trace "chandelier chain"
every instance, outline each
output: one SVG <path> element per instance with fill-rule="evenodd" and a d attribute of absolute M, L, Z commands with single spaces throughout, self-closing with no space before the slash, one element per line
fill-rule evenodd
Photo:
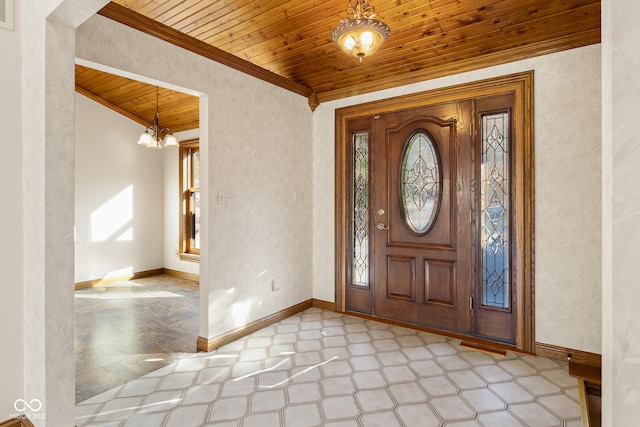
<path fill-rule="evenodd" d="M 162 148 L 165 146 L 178 146 L 179 144 L 178 140 L 171 132 L 170 128 L 161 128 L 159 121 L 159 88 L 156 84 L 156 96 L 155 115 L 152 123 L 148 125 L 138 141 L 138 144 L 151 148 Z"/>
<path fill-rule="evenodd" d="M 349 6 L 346 11 L 347 15 L 351 18 L 344 18 L 347 19 L 374 19 L 378 16 L 376 15 L 374 6 L 370 5 L 369 1 L 353 0 L 349 0 Z"/>

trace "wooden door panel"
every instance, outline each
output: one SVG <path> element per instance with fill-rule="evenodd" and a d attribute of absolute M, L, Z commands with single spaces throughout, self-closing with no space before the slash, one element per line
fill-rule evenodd
<path fill-rule="evenodd" d="M 511 266 L 514 262 L 510 248 L 514 241 L 512 203 L 517 199 L 513 191 L 513 181 L 515 162 L 507 160 L 502 168 L 500 162 L 494 159 L 508 159 L 513 156 L 516 145 L 513 115 L 514 97 L 512 93 L 476 99 L 475 110 L 479 136 L 477 141 L 479 154 L 476 169 L 480 190 L 476 195 L 475 210 L 478 214 L 477 242 L 478 252 L 476 262 L 481 272 L 477 278 L 476 284 L 474 315 L 474 328 L 477 335 L 486 336 L 509 343 L 515 342 L 516 324 L 514 281 L 515 271 Z M 493 278 L 494 282 L 502 288 L 502 301 L 483 302 L 484 288 L 493 286 L 483 279 L 483 275 Z M 485 123 L 483 118 L 501 118 L 496 125 L 490 120 Z M 506 218 L 496 226 L 493 218 Z M 482 200 L 491 198 L 491 203 L 485 202 L 484 211 Z M 495 254 L 507 254 L 501 258 Z M 490 141 L 501 141 L 498 145 Z M 482 195 L 486 191 L 490 196 Z M 482 171 L 491 170 L 490 174 Z"/>
<path fill-rule="evenodd" d="M 515 329 L 513 320 L 511 318 L 511 313 L 507 313 L 498 311 L 487 310 L 482 310 L 481 321 L 478 321 L 475 328 L 475 334 L 481 336 L 507 341 L 513 341 L 515 338 Z"/>
<path fill-rule="evenodd" d="M 456 305 L 457 286 L 456 285 L 456 263 L 451 261 L 428 260 L 424 260 L 424 303 L 429 304 L 435 304 L 452 308 Z"/>
<path fill-rule="evenodd" d="M 387 259 L 387 270 L 388 274 L 386 282 L 387 284 L 387 297 L 397 299 L 414 302 L 416 301 L 416 257 L 389 256 Z"/>
<path fill-rule="evenodd" d="M 350 310 L 363 313 L 372 314 L 373 297 L 371 289 L 370 258 L 369 254 L 370 250 L 371 221 L 373 221 L 366 205 L 358 217 L 354 214 L 356 202 L 355 188 L 360 186 L 355 182 L 355 165 L 358 161 L 356 159 L 355 141 L 357 138 L 367 148 L 370 144 L 370 136 L 372 125 L 372 117 L 360 117 L 349 121 L 347 125 L 348 144 L 346 144 L 344 154 L 350 167 L 346 169 L 350 171 L 348 185 L 350 190 L 347 201 L 350 206 L 349 219 L 344 228 L 347 235 L 351 236 L 349 261 L 345 273 L 348 283 L 345 288 L 345 306 Z M 354 229 L 358 226 L 354 223 L 356 217 L 364 219 L 365 224 L 360 224 L 362 229 L 358 232 Z M 356 234 L 362 238 L 362 246 L 358 249 L 354 247 Z M 368 170 L 369 155 L 363 155 L 364 159 L 362 169 Z M 364 194 L 360 196 L 360 201 L 368 202 L 369 194 Z M 362 176 L 365 182 L 369 181 L 370 176 Z M 358 267 L 362 268 L 360 274 L 355 271 Z M 362 175 L 368 175 L 367 171 L 362 171 Z"/>
<path fill-rule="evenodd" d="M 390 200 L 389 213 L 390 222 L 399 226 L 391 228 L 388 236 L 390 246 L 405 246 L 440 249 L 455 249 L 455 221 L 451 222 L 451 214 L 455 209 L 455 187 L 456 179 L 450 176 L 451 172 L 456 170 L 455 144 L 443 144 L 438 150 L 442 174 L 441 181 L 440 201 L 435 222 L 426 235 L 416 235 L 405 225 L 404 214 L 399 200 Z M 387 140 L 406 141 L 416 130 L 424 130 L 437 141 L 455 141 L 456 120 L 441 120 L 436 117 L 423 116 L 415 118 L 396 129 L 390 130 L 386 136 Z M 400 187 L 400 171 L 398 160 L 389 164 L 388 182 L 387 188 L 392 190 Z M 387 158 L 396 160 L 402 158 L 404 144 L 389 144 Z"/>
<path fill-rule="evenodd" d="M 375 220 L 384 227 L 376 228 L 372 234 L 374 279 L 373 284 L 373 315 L 465 333 L 471 332 L 471 317 L 469 307 L 461 302 L 468 301 L 472 284 L 472 262 L 471 227 L 468 216 L 460 215 L 461 211 L 469 212 L 471 207 L 470 184 L 471 163 L 470 128 L 470 101 L 461 101 L 425 107 L 407 112 L 399 112 L 382 115 L 373 123 L 372 156 L 374 163 L 372 170 L 372 208 L 374 212 L 385 212 Z M 402 206 L 403 185 L 407 186 L 408 178 L 403 178 L 403 170 L 410 174 L 414 172 L 419 179 L 409 182 L 417 191 L 411 194 L 410 202 L 424 198 L 432 203 L 431 225 L 419 233 L 410 227 L 404 216 L 408 209 Z M 410 160 L 404 156 L 409 144 L 417 134 L 424 144 L 424 159 L 422 149 Z"/>

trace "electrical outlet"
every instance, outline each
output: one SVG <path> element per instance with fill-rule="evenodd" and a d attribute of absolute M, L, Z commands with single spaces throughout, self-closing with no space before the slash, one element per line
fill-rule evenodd
<path fill-rule="evenodd" d="M 274 292 L 279 290 L 280 288 L 280 282 L 278 280 L 274 279 L 272 279 L 272 291 Z"/>
<path fill-rule="evenodd" d="M 303 192 L 295 191 L 293 193 L 293 203 L 296 204 L 302 203 L 304 200 L 304 196 Z"/>

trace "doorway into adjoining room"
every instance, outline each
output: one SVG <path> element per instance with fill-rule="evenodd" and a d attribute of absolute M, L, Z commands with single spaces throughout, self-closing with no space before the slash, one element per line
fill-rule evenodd
<path fill-rule="evenodd" d="M 141 77 L 137 80 L 119 75 L 116 71 L 82 61 L 76 67 L 75 222 L 75 302 L 76 402 L 80 402 L 159 368 L 196 351 L 199 323 L 199 208 L 199 156 L 183 156 L 181 145 L 186 143 L 190 153 L 199 146 L 199 97 L 168 84 Z"/>

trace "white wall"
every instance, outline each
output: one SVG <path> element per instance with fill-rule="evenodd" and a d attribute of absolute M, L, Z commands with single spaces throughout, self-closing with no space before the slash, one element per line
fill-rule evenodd
<path fill-rule="evenodd" d="M 602 367 L 603 381 L 603 427 L 637 426 L 640 418 L 640 316 L 637 311 L 640 300 L 640 263 L 638 259 L 640 252 L 640 123 L 640 52 L 640 9 L 636 0 L 616 0 L 603 3 L 603 26 L 602 30 L 603 50 L 603 154 L 602 158 L 603 180 L 603 359 Z"/>
<path fill-rule="evenodd" d="M 0 376 L 2 383 L 0 390 L 0 421 L 8 419 L 10 414 L 15 412 L 13 405 L 16 399 L 23 398 L 23 361 L 22 330 L 23 322 L 22 249 L 22 193 L 21 188 L 22 164 L 21 101 L 21 54 L 19 34 L 20 22 L 16 19 L 16 31 L 0 28 L 0 49 L 3 66 L 0 66 L 0 127 L 4 136 L 0 139 L 0 198 L 3 202 L 0 211 L 0 276 L 0 326 L 0 349 Z M 16 16 L 20 13 L 21 3 L 15 1 Z"/>
<path fill-rule="evenodd" d="M 81 95 L 76 94 L 75 139 L 75 218 L 76 232 L 75 255 L 75 281 L 79 282 L 134 273 L 163 267 L 163 238 L 164 186 L 163 165 L 164 151 L 178 149 L 154 150 L 135 144 L 143 130 L 143 126 Z"/>
<path fill-rule="evenodd" d="M 163 267 L 192 274 L 199 275 L 199 263 L 180 260 L 176 254 L 179 236 L 179 202 L 178 149 L 170 147 L 162 150 L 151 150 L 135 144 L 143 126 L 81 95 L 76 94 L 75 190 L 76 194 L 75 215 L 76 234 L 75 257 L 75 283 L 79 282 L 129 274 Z M 181 141 L 199 136 L 198 130 L 175 134 Z"/>
<path fill-rule="evenodd" d="M 314 127 L 313 274 L 315 298 L 334 301 L 334 116 L 336 108 L 467 82 L 535 69 L 535 277 L 536 341 L 566 347 L 599 353 L 601 349 L 601 293 L 600 124 L 600 46 L 596 45 L 484 69 L 462 74 L 322 104 L 314 114 Z"/>
<path fill-rule="evenodd" d="M 201 140 L 203 184 L 201 190 L 203 201 L 203 243 L 200 268 L 201 285 L 200 336 L 213 337 L 312 297 L 311 256 L 312 145 L 311 114 L 305 98 L 238 72 L 100 16 L 94 16 L 77 30 L 77 56 L 88 61 L 172 84 L 204 95 L 201 105 Z M 235 193 L 235 202 L 231 204 L 217 204 L 218 191 Z M 270 284 L 273 279 L 280 281 L 281 291 L 272 292 Z M 293 203 L 293 191 L 301 192 L 304 197 L 297 204 Z"/>
<path fill-rule="evenodd" d="M 179 176 L 179 150 L 163 150 L 164 163 L 163 167 L 164 183 L 164 233 L 163 256 L 163 266 L 169 269 L 199 275 L 199 262 L 185 261 L 181 260 L 177 254 L 179 247 L 179 228 L 180 220 L 179 215 L 180 199 Z M 191 139 L 199 138 L 199 129 L 189 130 L 175 134 L 180 141 L 185 141 Z"/>

